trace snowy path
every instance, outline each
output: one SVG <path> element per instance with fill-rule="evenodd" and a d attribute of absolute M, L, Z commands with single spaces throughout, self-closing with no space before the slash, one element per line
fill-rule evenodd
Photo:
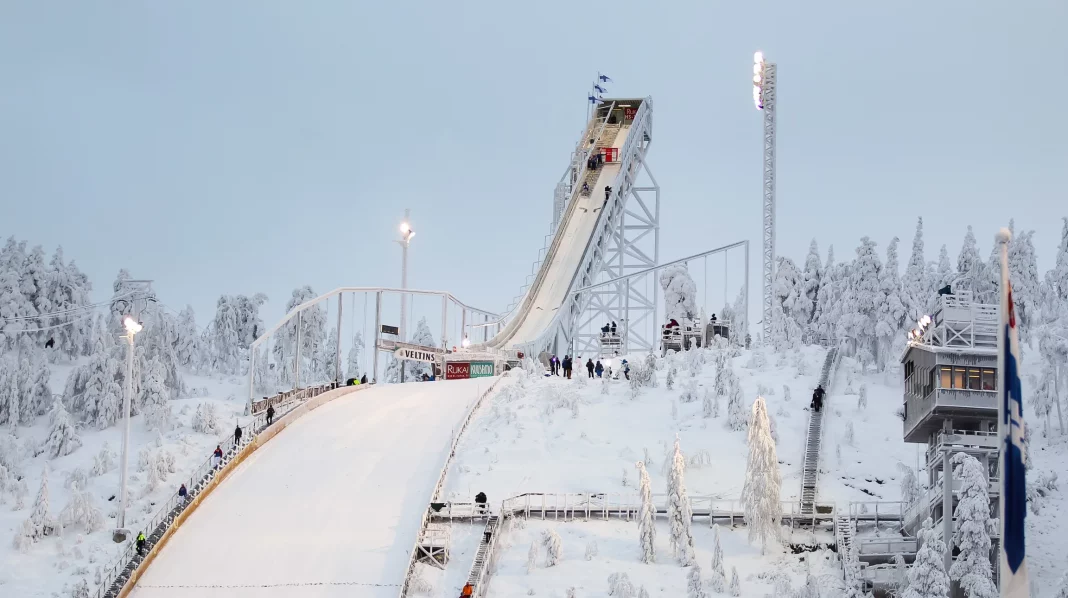
<path fill-rule="evenodd" d="M 335 400 L 308 414 L 257 451 L 224 482 L 173 537 L 131 595 L 140 598 L 163 596 L 204 597 L 275 597 L 394 596 L 408 562 L 408 553 L 419 527 L 420 518 L 447 453 L 453 431 L 480 390 L 488 387 L 494 379 L 472 380 L 385 386 Z"/>

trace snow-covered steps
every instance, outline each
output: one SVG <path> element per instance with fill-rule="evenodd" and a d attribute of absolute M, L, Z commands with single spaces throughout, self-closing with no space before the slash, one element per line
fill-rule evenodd
<path fill-rule="evenodd" d="M 806 435 L 801 495 L 801 512 L 804 516 L 813 514 L 817 493 L 818 476 L 822 434 L 823 411 L 809 410 L 809 424 Z M 838 348 L 831 348 L 826 355 L 820 378 L 820 384 L 829 395 L 838 356 Z"/>
<path fill-rule="evenodd" d="M 497 515 L 490 515 L 487 520 L 482 539 L 474 558 L 467 582 L 472 589 L 471 597 L 484 596 L 485 582 L 488 575 L 490 561 L 493 555 L 502 522 Z"/>

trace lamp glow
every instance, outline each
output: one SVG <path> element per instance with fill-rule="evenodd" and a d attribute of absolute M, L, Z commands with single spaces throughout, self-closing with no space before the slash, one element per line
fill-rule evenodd
<path fill-rule="evenodd" d="M 128 334 L 133 335 L 140 332 L 143 328 L 143 325 L 138 322 L 133 318 L 129 316 L 125 316 L 123 323 L 125 328 Z"/>
<path fill-rule="evenodd" d="M 409 224 L 406 222 L 402 222 L 400 226 L 400 232 L 404 234 L 405 234 L 409 233 L 411 229 L 410 228 Z"/>

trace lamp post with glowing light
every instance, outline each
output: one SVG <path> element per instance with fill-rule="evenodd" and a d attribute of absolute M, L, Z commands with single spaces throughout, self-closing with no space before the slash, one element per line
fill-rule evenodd
<path fill-rule="evenodd" d="M 410 210 L 406 208 L 404 219 L 400 226 L 401 238 L 395 241 L 401 245 L 402 251 L 401 288 L 407 290 L 407 269 L 408 249 L 410 241 L 416 232 L 411 228 L 409 221 Z M 403 291 L 401 294 L 399 336 L 403 342 L 406 338 L 407 304 L 406 295 Z M 400 365 L 400 382 L 404 382 L 404 365 L 402 361 Z"/>
<path fill-rule="evenodd" d="M 753 78 L 753 97 L 756 108 L 763 112 L 763 181 L 762 189 L 763 201 L 763 285 L 762 308 L 763 318 L 762 329 L 765 343 L 770 336 L 772 315 L 772 290 L 775 262 L 775 165 L 776 161 L 775 136 L 776 65 L 766 61 L 764 55 L 759 51 L 754 54 Z"/>
<path fill-rule="evenodd" d="M 123 321 L 126 332 L 124 336 L 128 344 L 126 370 L 124 384 L 123 417 L 123 439 L 121 463 L 122 468 L 121 473 L 120 504 L 117 521 L 116 540 L 121 541 L 126 538 L 125 523 L 125 515 L 128 499 L 128 466 L 130 423 L 130 413 L 132 401 L 133 386 L 132 382 L 133 370 L 134 340 L 135 335 L 143 329 L 143 325 L 131 316 L 126 316 Z"/>

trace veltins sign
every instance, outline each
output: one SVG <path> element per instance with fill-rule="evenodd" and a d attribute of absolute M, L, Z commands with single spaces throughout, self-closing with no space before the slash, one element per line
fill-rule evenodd
<path fill-rule="evenodd" d="M 470 363 L 470 378 L 489 377 L 494 375 L 494 363 L 486 361 L 475 361 Z"/>
<path fill-rule="evenodd" d="M 471 371 L 471 364 L 468 362 L 446 362 L 445 367 L 445 380 L 460 379 L 466 379 L 470 377 Z"/>
<path fill-rule="evenodd" d="M 429 351 L 407 348 L 398 348 L 394 354 L 397 359 L 418 361 L 422 362 L 431 363 L 435 361 L 435 353 Z"/>

